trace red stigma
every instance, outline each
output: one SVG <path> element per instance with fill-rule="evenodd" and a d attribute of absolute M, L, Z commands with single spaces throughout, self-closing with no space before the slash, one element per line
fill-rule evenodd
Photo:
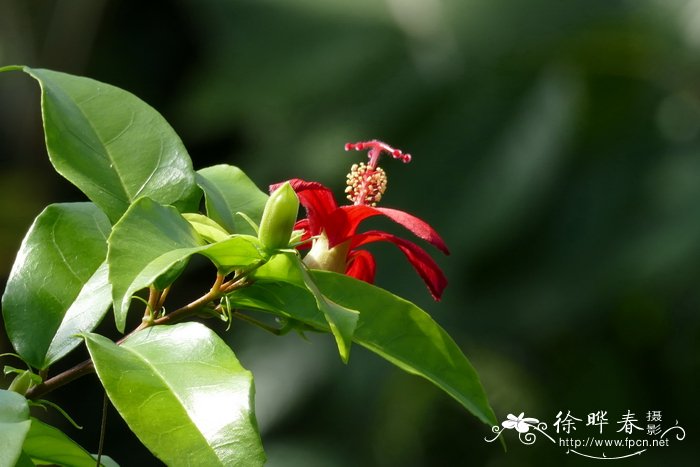
<path fill-rule="evenodd" d="M 355 150 L 359 151 L 368 150 L 369 165 L 372 169 L 376 168 L 378 160 L 382 152 L 385 152 L 390 155 L 395 159 L 398 159 L 405 163 L 411 162 L 411 155 L 393 147 L 381 141 L 374 139 L 375 140 L 353 143 L 346 143 L 345 148 L 346 151 Z"/>

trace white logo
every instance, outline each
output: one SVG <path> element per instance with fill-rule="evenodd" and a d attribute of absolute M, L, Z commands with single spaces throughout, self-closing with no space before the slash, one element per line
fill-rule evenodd
<path fill-rule="evenodd" d="M 674 434 L 677 441 L 682 441 L 685 437 L 685 431 L 676 420 L 674 425 L 664 428 L 662 422 L 662 412 L 657 410 L 646 412 L 646 426 L 638 426 L 643 424 L 630 409 L 621 415 L 617 425 L 623 425 L 608 437 L 603 436 L 604 427 L 608 424 L 608 412 L 600 410 L 587 414 L 585 426 L 581 422 L 585 419 L 576 417 L 568 410 L 558 412 L 552 425 L 552 435 L 547 433 L 548 425 L 536 418 L 528 417 L 522 412 L 517 416 L 510 413 L 500 425 L 494 425 L 490 430 L 497 435 L 492 438 L 484 437 L 485 441 L 492 442 L 499 438 L 504 432 L 512 430 L 518 433 L 518 438 L 523 445 L 532 445 L 537 441 L 539 433 L 556 446 L 567 448 L 566 453 L 593 459 L 610 460 L 621 459 L 639 455 L 651 448 L 668 447 L 673 439 L 666 436 L 670 433 Z"/>

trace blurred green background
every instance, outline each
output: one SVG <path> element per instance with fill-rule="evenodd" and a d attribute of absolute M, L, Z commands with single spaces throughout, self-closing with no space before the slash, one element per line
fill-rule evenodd
<path fill-rule="evenodd" d="M 686 439 L 615 465 L 695 465 L 700 446 L 691 426 L 700 416 L 697 400 L 700 357 L 700 0 L 531 0 L 525 3 L 506 0 L 183 0 L 125 1 L 95 0 L 0 0 L 0 64 L 25 64 L 89 76 L 128 89 L 158 109 L 182 136 L 197 169 L 220 162 L 241 166 L 260 187 L 296 176 L 332 186 L 340 197 L 347 168 L 363 156 L 343 152 L 344 142 L 380 138 L 414 155 L 412 164 L 384 161 L 390 182 L 382 205 L 407 210 L 429 221 L 444 237 L 453 254 L 436 258 L 451 280 L 442 302 L 436 304 L 399 252 L 388 244 L 371 249 L 379 256 L 377 284 L 418 303 L 448 330 L 476 366 L 499 420 L 521 412 L 551 424 L 561 409 L 584 419 L 589 412 L 608 410 L 611 438 L 623 413 L 632 410 L 644 427 L 646 411 L 662 411 L 664 427 L 678 422 L 688 433 Z M 228 337 L 240 358 L 256 375 L 258 415 L 270 466 L 492 466 L 588 465 L 597 462 L 575 456 L 541 438 L 532 446 L 520 445 L 513 432 L 506 433 L 508 452 L 483 440 L 492 433 L 446 395 L 356 346 L 349 366 L 341 365 L 329 336 L 276 338 L 241 324 Z M 19 243 L 33 219 L 47 203 L 83 199 L 81 194 L 53 171 L 44 152 L 37 84 L 19 72 L 0 74 L 0 280 L 4 285 Z M 95 452 L 102 397 L 92 375 L 53 394 L 87 429 L 66 431 Z M 105 452 L 124 465 L 156 465 L 111 410 Z M 182 299 L 191 298 L 206 287 L 196 266 L 180 282 Z M 105 322 L 100 331 L 112 334 L 114 324 Z M 10 350 L 3 330 L 2 351 Z"/>

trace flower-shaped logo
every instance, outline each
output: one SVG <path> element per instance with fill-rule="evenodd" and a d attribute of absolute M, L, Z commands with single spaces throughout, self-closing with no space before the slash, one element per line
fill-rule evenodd
<path fill-rule="evenodd" d="M 503 428 L 508 429 L 516 429 L 520 433 L 527 433 L 531 427 L 536 427 L 540 420 L 533 418 L 528 418 L 524 417 L 524 411 L 517 416 L 517 417 L 512 414 L 507 414 L 507 420 L 503 421 L 502 424 Z"/>

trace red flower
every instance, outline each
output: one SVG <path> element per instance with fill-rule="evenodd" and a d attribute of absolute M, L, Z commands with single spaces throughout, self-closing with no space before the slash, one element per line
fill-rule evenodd
<path fill-rule="evenodd" d="M 375 230 L 358 233 L 359 224 L 367 218 L 382 215 L 403 226 L 420 238 L 432 244 L 446 254 L 450 254 L 444 242 L 434 229 L 421 219 L 399 210 L 375 207 L 386 187 L 386 177 L 382 169 L 375 166 L 382 151 L 388 152 L 395 158 L 408 162 L 411 156 L 376 140 L 367 142 L 346 145 L 346 149 L 369 149 L 370 164 L 354 165 L 348 180 L 348 196 L 355 204 L 347 206 L 338 206 L 332 192 L 320 183 L 294 179 L 289 181 L 307 212 L 307 217 L 297 222 L 295 228 L 304 230 L 304 239 L 315 237 L 311 249 L 303 261 L 310 267 L 344 273 L 370 283 L 374 281 L 376 265 L 373 254 L 357 248 L 372 242 L 385 241 L 392 243 L 399 248 L 425 282 L 435 300 L 439 300 L 447 283 L 445 275 L 431 257 L 420 247 L 414 243 L 386 232 Z M 278 185 L 272 185 L 271 190 L 275 189 Z"/>

